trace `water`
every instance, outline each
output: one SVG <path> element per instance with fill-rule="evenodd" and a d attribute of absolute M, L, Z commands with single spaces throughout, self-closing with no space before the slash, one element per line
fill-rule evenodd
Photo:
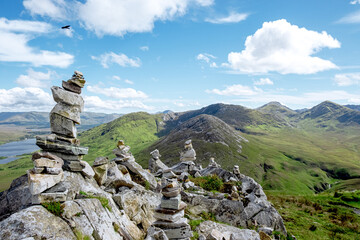
<path fill-rule="evenodd" d="M 36 144 L 36 139 L 25 139 L 27 140 L 12 142 L 1 145 L 0 146 L 0 156 L 4 157 L 8 157 L 0 160 L 0 164 L 4 164 L 15 160 L 18 159 L 20 155 L 33 152 L 39 149 L 39 148 Z"/>

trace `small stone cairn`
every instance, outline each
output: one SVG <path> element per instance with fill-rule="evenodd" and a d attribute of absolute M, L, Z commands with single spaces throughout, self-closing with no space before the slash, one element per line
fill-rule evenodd
<path fill-rule="evenodd" d="M 158 149 L 156 149 L 150 153 L 151 157 L 149 160 L 149 168 L 150 172 L 155 174 L 160 170 L 162 173 L 165 170 L 169 169 L 168 168 L 160 159 L 161 156 Z"/>
<path fill-rule="evenodd" d="M 124 142 L 124 140 L 119 140 L 117 144 L 117 148 L 115 148 L 112 152 L 117 156 L 111 161 L 115 161 L 117 163 L 121 163 L 126 161 L 130 161 L 134 162 L 135 160 L 135 159 L 130 151 L 130 146 L 126 146 Z"/>
<path fill-rule="evenodd" d="M 181 196 L 180 194 L 181 188 L 176 178 L 168 179 L 163 177 L 161 182 L 162 192 L 162 196 L 161 203 L 157 209 L 156 207 L 154 217 L 158 220 L 153 223 L 153 227 L 157 227 L 163 230 L 168 238 L 169 239 L 189 239 L 192 235 L 191 227 L 188 223 L 186 218 L 184 218 L 184 211 L 187 206 L 185 202 L 181 201 Z"/>
<path fill-rule="evenodd" d="M 209 164 L 208 167 L 212 167 L 219 168 L 221 167 L 221 165 L 215 162 L 215 158 L 211 157 L 209 160 Z"/>
<path fill-rule="evenodd" d="M 185 145 L 183 150 L 180 154 L 180 161 L 182 162 L 191 161 L 195 161 L 196 159 L 196 153 L 192 145 L 192 143 L 191 139 L 185 142 Z"/>
<path fill-rule="evenodd" d="M 77 138 L 77 133 L 75 124 L 80 124 L 80 113 L 83 109 L 84 105 L 84 101 L 80 95 L 81 89 L 85 83 L 82 73 L 76 71 L 71 79 L 62 83 L 63 88 L 55 86 L 51 88 L 54 99 L 57 103 L 50 113 L 50 120 L 51 134 L 44 136 L 37 136 L 36 144 L 43 150 L 33 154 L 32 159 L 34 163 L 34 168 L 28 171 L 29 190 L 33 196 L 33 204 L 48 201 L 66 201 L 66 192 L 50 192 L 52 193 L 43 192 L 62 181 L 64 174 L 63 169 L 70 171 L 81 172 L 86 168 L 85 172 L 91 175 L 91 167 L 85 162 L 81 160 L 83 155 L 87 154 L 88 149 L 84 147 L 80 147 L 80 142 Z"/>

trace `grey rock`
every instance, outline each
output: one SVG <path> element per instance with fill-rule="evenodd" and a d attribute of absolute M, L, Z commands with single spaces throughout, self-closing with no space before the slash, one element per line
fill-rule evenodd
<path fill-rule="evenodd" d="M 84 167 L 85 166 L 81 171 L 82 174 L 86 177 L 90 178 L 94 177 L 95 173 L 91 166 L 86 162 L 84 161 L 80 161 L 80 165 L 81 163 Z"/>
<path fill-rule="evenodd" d="M 73 155 L 86 155 L 88 152 L 88 148 L 86 147 L 82 147 L 70 145 L 56 143 L 44 140 L 42 138 L 38 137 L 36 139 L 36 144 L 42 149 L 46 151 L 53 152 L 59 152 L 64 154 Z"/>
<path fill-rule="evenodd" d="M 168 165 L 167 167 L 160 159 L 156 159 L 153 158 L 149 159 L 149 171 L 150 169 L 151 173 L 155 173 L 159 171 L 162 171 L 163 172 L 168 169 Z"/>
<path fill-rule="evenodd" d="M 159 220 L 171 222 L 175 222 L 179 220 L 183 217 L 184 217 L 184 210 L 182 210 L 174 214 L 168 214 L 157 212 L 154 213 L 154 217 Z"/>
<path fill-rule="evenodd" d="M 161 201 L 160 207 L 162 208 L 175 209 L 180 209 L 181 197 L 179 194 L 178 196 L 170 198 L 163 197 Z"/>
<path fill-rule="evenodd" d="M 62 168 L 62 167 L 64 163 L 62 159 L 58 158 L 58 160 L 54 160 L 46 158 L 38 158 L 33 161 L 35 167 L 38 168 Z"/>
<path fill-rule="evenodd" d="M 197 231 L 201 234 L 202 234 L 208 237 L 206 239 L 213 239 L 214 235 L 209 237 L 209 233 L 214 233 L 213 230 L 216 230 L 217 233 L 221 233 L 223 239 L 228 240 L 260 240 L 260 236 L 259 235 L 256 231 L 247 229 L 241 229 L 231 226 L 225 224 L 217 223 L 210 221 L 207 221 L 203 222 L 198 226 Z"/>
<path fill-rule="evenodd" d="M 29 188 L 30 192 L 32 195 L 36 195 L 50 188 L 60 182 L 63 178 L 63 172 L 57 175 L 41 174 L 35 174 L 30 170 L 27 171 L 28 176 Z"/>
<path fill-rule="evenodd" d="M 190 226 L 182 226 L 184 227 L 174 228 L 164 229 L 165 234 L 166 234 L 169 239 L 180 239 L 189 238 L 193 236 Z"/>
<path fill-rule="evenodd" d="M 36 152 L 32 154 L 32 159 L 33 161 L 40 158 L 47 158 L 52 160 L 56 160 L 57 162 L 61 162 L 62 160 L 61 158 L 49 152 L 41 151 L 40 152 Z"/>
<path fill-rule="evenodd" d="M 261 231 L 271 236 L 272 235 L 274 230 L 272 228 L 268 227 L 259 227 L 257 231 L 260 232 Z"/>
<path fill-rule="evenodd" d="M 55 216 L 49 212 L 42 206 L 33 206 L 15 213 L 8 218 L 0 222 L 0 239 L 17 240 L 32 237 L 36 239 L 76 239 L 76 238 L 71 229 L 66 223 L 65 221 L 60 218 Z"/>
<path fill-rule="evenodd" d="M 62 170 L 63 172 L 62 168 L 46 168 L 46 170 L 42 173 L 45 174 L 57 175 L 61 174 Z"/>
<path fill-rule="evenodd" d="M 82 162 L 84 161 L 69 161 L 65 160 L 64 163 L 63 169 L 64 168 L 66 170 L 76 172 L 83 172 L 84 168 L 86 167 L 84 163 Z"/>
<path fill-rule="evenodd" d="M 12 181 L 12 182 L 9 189 L 0 193 L 0 221 L 11 215 L 13 213 L 25 208 L 31 204 L 31 198 L 32 196 L 29 189 L 28 185 L 28 181 L 27 174 L 26 174 L 22 176 Z"/>
<path fill-rule="evenodd" d="M 83 74 L 81 72 L 77 71 L 75 71 L 71 79 L 68 80 L 68 82 L 72 83 L 80 87 L 81 88 L 83 88 L 86 82 L 84 79 Z"/>
<path fill-rule="evenodd" d="M 94 160 L 93 165 L 94 167 L 97 166 L 103 165 L 109 163 L 109 161 L 107 157 L 98 157 Z"/>
<path fill-rule="evenodd" d="M 157 221 L 156 220 L 153 224 L 153 226 L 158 227 L 162 229 L 174 228 L 178 228 L 188 226 L 188 220 L 186 218 L 182 218 L 175 222 Z"/>
<path fill-rule="evenodd" d="M 163 172 L 162 177 L 169 178 L 169 179 L 173 178 L 177 178 L 177 177 L 174 173 L 174 172 L 168 169 Z"/>
<path fill-rule="evenodd" d="M 107 176 L 108 165 L 106 163 L 105 165 L 101 165 L 99 166 L 93 167 L 93 169 L 95 173 L 94 177 L 97 182 L 100 186 L 104 184 L 106 180 Z"/>
<path fill-rule="evenodd" d="M 58 152 L 49 152 L 52 154 L 58 157 L 59 157 L 65 161 L 81 161 L 83 157 L 83 155 L 78 155 L 66 154 Z"/>
<path fill-rule="evenodd" d="M 124 186 L 131 188 L 138 184 L 132 181 L 129 173 L 123 174 L 122 172 L 114 162 L 112 162 L 112 163 L 108 165 L 107 176 L 105 182 L 104 181 L 103 185 L 108 188 L 113 188 L 116 190 L 121 187 Z"/>
<path fill-rule="evenodd" d="M 125 162 L 121 162 L 122 165 L 126 166 L 129 170 L 148 182 L 149 182 L 151 190 L 152 189 L 156 189 L 157 185 L 157 182 L 154 176 L 149 172 L 143 169 L 139 164 L 134 161 L 134 162 L 127 161 Z"/>
<path fill-rule="evenodd" d="M 65 202 L 67 197 L 68 191 L 69 190 L 66 190 L 62 192 L 46 193 L 41 193 L 37 195 L 33 195 L 32 198 L 32 204 L 40 204 L 46 202 Z"/>
<path fill-rule="evenodd" d="M 201 177 L 202 175 L 197 171 L 194 176 L 197 178 L 197 177 Z"/>
<path fill-rule="evenodd" d="M 167 189 L 163 189 L 162 193 L 165 197 L 170 198 L 178 196 L 180 193 L 181 189 L 180 187 L 176 187 L 176 188 Z"/>
<path fill-rule="evenodd" d="M 57 103 L 51 111 L 50 114 L 54 114 L 55 113 L 71 120 L 78 124 L 81 124 L 80 116 L 81 110 L 82 109 L 78 106 L 73 106 L 62 103 Z"/>
<path fill-rule="evenodd" d="M 77 136 L 77 130 L 74 121 L 70 120 L 70 119 L 56 113 L 51 113 L 50 116 L 50 126 L 51 132 L 57 134 L 69 137 L 76 138 Z"/>
<path fill-rule="evenodd" d="M 59 103 L 63 103 L 74 106 L 78 106 L 83 112 L 84 105 L 84 101 L 82 97 L 78 94 L 68 91 L 56 86 L 52 86 L 54 87 L 51 87 L 52 94 L 55 102 Z"/>
<path fill-rule="evenodd" d="M 146 236 L 145 240 L 168 240 L 168 238 L 162 229 L 152 226 L 148 229 L 147 234 L 147 238 Z"/>
<path fill-rule="evenodd" d="M 66 81 L 62 81 L 62 87 L 67 90 L 78 94 L 81 94 L 81 87 L 80 87 L 77 85 L 71 82 Z"/>
<path fill-rule="evenodd" d="M 179 175 L 184 172 L 190 172 L 190 170 L 195 163 L 191 161 L 186 161 L 188 162 L 181 162 L 175 165 L 170 168 L 175 174 Z"/>
<path fill-rule="evenodd" d="M 184 183 L 183 184 L 184 189 L 189 189 L 196 188 L 196 186 L 193 182 L 189 181 Z"/>

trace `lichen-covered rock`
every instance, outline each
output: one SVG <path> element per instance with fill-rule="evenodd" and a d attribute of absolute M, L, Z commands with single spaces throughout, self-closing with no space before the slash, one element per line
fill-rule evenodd
<path fill-rule="evenodd" d="M 63 179 L 63 172 L 57 175 L 45 174 L 35 174 L 30 170 L 29 169 L 27 173 L 28 175 L 29 189 L 32 195 L 36 195 L 52 187 L 58 183 Z"/>
<path fill-rule="evenodd" d="M 76 238 L 70 227 L 69 227 L 65 221 L 47 211 L 44 207 L 40 206 L 33 206 L 13 214 L 9 217 L 1 222 L 0 223 L 0 239 L 17 240 L 32 237 L 35 239 L 67 239 L 71 240 Z"/>
<path fill-rule="evenodd" d="M 125 166 L 132 172 L 140 177 L 144 180 L 145 180 L 150 184 L 150 188 L 152 189 L 156 189 L 157 185 L 157 182 L 155 178 L 151 173 L 146 170 L 143 169 L 137 162 L 133 161 L 127 161 L 119 163 Z"/>
<path fill-rule="evenodd" d="M 206 221 L 204 222 L 203 222 L 198 226 L 196 230 L 201 234 L 208 237 L 205 239 L 209 239 L 240 240 L 260 240 L 260 236 L 259 235 L 256 231 L 247 229 L 241 229 L 231 226 L 210 221 Z M 220 238 L 213 238 L 214 236 L 218 236 L 218 235 L 222 237 Z M 210 234 L 213 233 L 213 235 Z M 212 231 L 215 230 L 214 232 Z"/>

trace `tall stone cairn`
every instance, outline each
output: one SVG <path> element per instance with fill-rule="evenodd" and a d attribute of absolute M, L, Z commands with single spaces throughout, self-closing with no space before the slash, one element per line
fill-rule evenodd
<path fill-rule="evenodd" d="M 188 224 L 188 220 L 184 217 L 184 213 L 186 206 L 187 206 L 185 202 L 181 201 L 181 196 L 180 194 L 181 188 L 176 178 L 170 179 L 162 178 L 162 195 L 161 204 L 155 210 L 154 216 L 157 220 L 152 225 L 159 228 L 163 230 L 168 238 L 169 239 L 189 239 L 192 237 L 192 233 L 190 225 Z"/>
<path fill-rule="evenodd" d="M 190 139 L 185 142 L 184 148 L 180 154 L 180 161 L 182 162 L 191 161 L 195 161 L 196 159 L 196 153 L 192 145 L 192 140 Z"/>
<path fill-rule="evenodd" d="M 81 172 L 86 166 L 85 162 L 81 161 L 83 156 L 88 153 L 88 148 L 80 147 L 80 142 L 77 136 L 76 124 L 80 124 L 80 114 L 83 110 L 84 106 L 84 101 L 80 94 L 85 82 L 82 72 L 75 71 L 71 79 L 62 82 L 62 87 L 53 86 L 51 89 L 56 104 L 50 113 L 50 120 L 51 134 L 44 137 L 37 137 L 37 141 L 36 144 L 44 151 L 46 151 L 64 160 L 63 169 L 66 170 L 76 172 Z"/>

